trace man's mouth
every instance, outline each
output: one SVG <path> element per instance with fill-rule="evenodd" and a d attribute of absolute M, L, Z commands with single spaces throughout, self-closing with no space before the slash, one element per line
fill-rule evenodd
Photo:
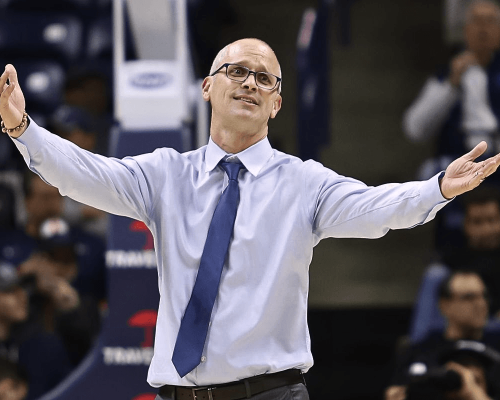
<path fill-rule="evenodd" d="M 245 96 L 239 95 L 241 96 L 235 96 L 234 98 L 235 100 L 239 100 L 249 104 L 257 105 L 257 104 L 256 100 L 249 96 Z"/>

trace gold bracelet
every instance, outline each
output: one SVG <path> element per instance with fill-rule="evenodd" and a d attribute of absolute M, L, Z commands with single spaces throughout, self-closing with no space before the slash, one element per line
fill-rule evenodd
<path fill-rule="evenodd" d="M 4 123 L 3 119 L 0 123 L 1 129 L 3 133 L 11 134 L 12 132 L 21 130 L 23 128 L 27 125 L 27 118 L 28 116 L 26 112 L 24 110 L 21 123 L 16 127 L 11 129 L 7 129 L 4 124 Z"/>

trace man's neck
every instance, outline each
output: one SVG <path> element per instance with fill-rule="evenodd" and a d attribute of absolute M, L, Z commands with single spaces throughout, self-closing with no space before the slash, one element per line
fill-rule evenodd
<path fill-rule="evenodd" d="M 474 52 L 474 54 L 480 66 L 484 68 L 486 68 L 490 63 L 493 57 L 494 52 L 488 51 L 484 51 L 486 52 Z"/>
<path fill-rule="evenodd" d="M 262 130 L 236 130 L 221 126 L 216 124 L 212 121 L 210 132 L 212 140 L 222 149 L 227 153 L 236 154 L 250 147 L 261 140 L 266 137 L 268 132 L 267 125 Z"/>
<path fill-rule="evenodd" d="M 481 340 L 483 336 L 483 329 L 473 329 L 475 328 L 466 329 L 455 326 L 449 325 L 445 331 L 444 337 L 449 340 Z"/>

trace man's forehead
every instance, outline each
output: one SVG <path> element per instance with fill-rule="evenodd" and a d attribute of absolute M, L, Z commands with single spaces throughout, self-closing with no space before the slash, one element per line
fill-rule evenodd
<path fill-rule="evenodd" d="M 232 43 L 228 48 L 223 62 L 246 62 L 258 64 L 271 68 L 279 68 L 279 63 L 272 49 L 264 43 L 256 40 L 243 40 Z"/>
<path fill-rule="evenodd" d="M 473 15 L 493 15 L 500 16 L 500 8 L 495 4 L 488 2 L 484 2 L 480 1 L 480 2 L 472 4 L 470 9 L 470 13 Z"/>
<path fill-rule="evenodd" d="M 489 214 L 493 212 L 494 213 L 500 213 L 500 207 L 497 201 L 495 200 L 489 200 L 491 201 L 487 201 L 479 203 L 472 203 L 467 206 L 466 211 L 466 215 L 468 216 L 482 214 L 487 213 Z"/>
<path fill-rule="evenodd" d="M 476 290 L 474 289 L 483 290 L 484 285 L 481 279 L 475 274 L 459 274 L 454 277 L 450 283 L 450 287 L 454 293 L 457 292 L 461 293 L 465 291 Z"/>

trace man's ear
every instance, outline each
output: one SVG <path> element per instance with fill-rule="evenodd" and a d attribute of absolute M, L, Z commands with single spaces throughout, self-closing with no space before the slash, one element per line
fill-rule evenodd
<path fill-rule="evenodd" d="M 270 115 L 270 118 L 275 118 L 275 117 L 281 108 L 282 100 L 282 98 L 280 94 L 277 94 L 276 98 L 273 103 L 273 108 Z"/>
<path fill-rule="evenodd" d="M 210 94 L 209 94 L 212 82 L 212 77 L 209 76 L 205 78 L 202 83 L 202 95 L 204 100 L 206 101 L 210 101 Z"/>

